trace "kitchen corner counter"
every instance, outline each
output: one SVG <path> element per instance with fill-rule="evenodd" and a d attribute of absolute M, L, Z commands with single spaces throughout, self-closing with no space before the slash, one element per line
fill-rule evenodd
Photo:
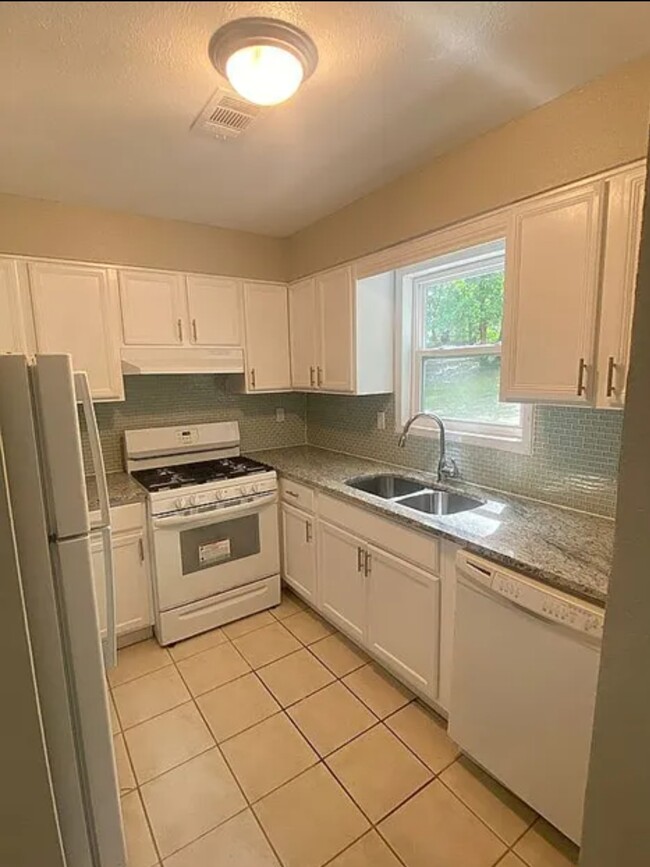
<path fill-rule="evenodd" d="M 113 472 L 107 474 L 107 478 L 109 497 L 111 508 L 143 501 L 145 496 L 145 490 L 126 472 Z M 86 483 L 89 511 L 93 512 L 99 509 L 96 480 L 93 475 L 86 478 Z"/>
<path fill-rule="evenodd" d="M 335 497 L 343 498 L 415 529 L 454 541 L 474 553 L 601 606 L 606 602 L 613 548 L 614 524 L 612 520 L 461 483 L 446 483 L 444 487 L 481 498 L 483 505 L 475 510 L 444 516 L 424 514 L 347 486 L 345 481 L 358 476 L 391 473 L 423 481 L 430 485 L 434 482 L 434 475 L 308 446 L 256 451 L 255 458 L 275 468 L 280 475 L 309 485 Z"/>

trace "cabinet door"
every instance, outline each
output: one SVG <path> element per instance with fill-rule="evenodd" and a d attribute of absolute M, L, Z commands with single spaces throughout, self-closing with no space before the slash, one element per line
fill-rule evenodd
<path fill-rule="evenodd" d="M 289 286 L 289 297 L 290 345 L 291 353 L 291 378 L 293 389 L 308 389 L 315 388 L 319 355 L 319 331 L 317 321 L 318 312 L 316 282 L 313 278 Z"/>
<path fill-rule="evenodd" d="M 7 353 L 25 353 L 29 351 L 26 326 L 29 313 L 25 308 L 25 301 L 20 280 L 21 270 L 24 266 L 11 259 L 0 259 L 0 354 Z"/>
<path fill-rule="evenodd" d="M 133 532 L 113 535 L 113 550 L 115 581 L 117 634 L 122 635 L 152 626 L 153 621 L 148 574 L 144 552 L 144 542 L 141 532 Z M 93 573 L 99 615 L 100 627 L 103 635 L 106 629 L 106 602 L 104 569 L 101 542 L 94 539 L 91 545 Z"/>
<path fill-rule="evenodd" d="M 629 361 L 630 341 L 644 200 L 646 171 L 645 166 L 639 166 L 613 177 L 608 183 L 607 223 L 602 288 L 599 338 L 597 406 L 604 408 L 622 408 L 625 398 L 625 388 Z"/>
<path fill-rule="evenodd" d="M 187 341 L 187 324 L 183 301 L 183 277 L 179 274 L 159 272 L 120 270 L 119 277 L 123 340 L 126 345 L 178 345 Z"/>
<path fill-rule="evenodd" d="M 440 624 L 440 582 L 438 578 L 370 545 L 368 549 L 368 648 L 402 679 L 430 697 L 435 698 L 438 692 Z"/>
<path fill-rule="evenodd" d="M 505 304 L 501 393 L 503 400 L 586 404 L 593 402 L 595 394 L 594 372 L 596 315 L 600 276 L 600 253 L 602 232 L 603 182 L 593 182 L 534 199 L 515 208 L 511 217 L 506 248 Z"/>
<path fill-rule="evenodd" d="M 320 359 L 318 369 L 318 384 L 323 390 L 349 392 L 354 391 L 355 383 L 354 309 L 353 286 L 351 270 L 348 266 L 331 271 L 316 278 L 318 298 L 320 333 Z"/>
<path fill-rule="evenodd" d="M 359 641 L 365 641 L 367 617 L 364 568 L 365 550 L 361 540 L 323 521 L 318 522 L 318 573 L 320 577 L 320 602 L 322 611 L 344 631 Z"/>
<path fill-rule="evenodd" d="M 74 370 L 87 372 L 93 398 L 98 400 L 123 399 L 123 389 L 118 328 L 118 304 L 115 274 L 111 269 L 82 265 L 39 262 L 29 262 L 28 269 L 38 353 L 70 353 Z"/>
<path fill-rule="evenodd" d="M 190 324 L 190 339 L 193 344 L 205 346 L 242 346 L 242 338 L 241 283 L 234 279 L 216 277 L 188 275 L 186 279 L 187 302 Z"/>
<path fill-rule="evenodd" d="M 311 604 L 316 605 L 316 548 L 313 517 L 284 504 L 281 511 L 282 521 L 283 579 Z"/>
<path fill-rule="evenodd" d="M 287 389 L 291 387 L 288 322 L 287 287 L 279 284 L 247 283 L 244 285 L 245 299 L 246 352 L 247 374 L 247 389 L 253 391 Z"/>

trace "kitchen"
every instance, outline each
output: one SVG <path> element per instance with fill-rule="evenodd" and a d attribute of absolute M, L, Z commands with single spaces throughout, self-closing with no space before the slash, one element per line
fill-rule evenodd
<path fill-rule="evenodd" d="M 17 605 L 24 605 L 23 648 L 41 733 L 43 812 L 51 817 L 49 863 L 78 867 L 188 867 L 223 862 L 300 867 L 360 865 L 549 867 L 578 863 L 602 641 L 614 545 L 620 454 L 645 190 L 650 64 L 643 26 L 648 4 L 556 4 L 568 13 L 530 8 L 528 23 L 572 31 L 590 14 L 603 35 L 615 29 L 626 51 L 592 45 L 577 59 L 562 40 L 549 57 L 529 31 L 530 71 L 565 69 L 541 95 L 504 105 L 500 79 L 470 87 L 472 100 L 490 91 L 489 121 L 467 102 L 465 116 L 477 125 L 450 146 L 424 121 L 413 133 L 407 170 L 372 172 L 376 159 L 398 159 L 398 143 L 390 136 L 356 164 L 354 183 L 340 154 L 336 182 L 317 173 L 331 145 L 315 138 L 336 107 L 334 91 L 323 94 L 338 50 L 328 42 L 334 8 L 380 34 L 397 21 L 414 39 L 426 29 L 414 7 L 427 5 L 435 43 L 452 23 L 477 39 L 493 5 L 407 4 L 408 14 L 371 4 L 302 4 L 301 27 L 232 13 L 227 4 L 103 4 L 48 4 L 48 9 L 6 3 L 6 58 L 37 50 L 39 27 L 58 37 L 47 48 L 49 75 L 64 76 L 63 53 L 80 72 L 78 99 L 89 112 L 65 160 L 65 137 L 15 103 L 0 186 L 0 413 L 6 489 Z M 141 148 L 126 120 L 113 149 L 99 146 L 87 165 L 74 157 L 104 124 L 92 87 L 115 112 L 106 66 L 92 60 L 106 32 L 125 73 L 116 91 L 143 99 L 155 74 L 183 83 L 180 56 L 192 58 L 195 80 L 214 88 L 182 111 L 213 122 L 224 91 L 250 127 L 225 140 L 173 117 L 175 141 L 162 140 L 150 166 L 124 156 Z M 284 105 L 259 109 L 226 61 L 264 38 L 286 44 L 305 84 Z M 315 172 L 309 194 L 278 199 L 283 160 L 266 191 L 255 182 L 262 148 L 288 135 L 297 154 L 308 140 L 315 150 L 295 171 Z M 178 152 L 197 159 L 183 192 L 156 172 Z M 36 863 L 21 835 L 3 832 L 3 864 Z M 41 71 L 16 66 L 10 75 L 18 93 L 45 86 Z M 350 90 L 366 99 L 390 85 L 360 73 Z M 514 59 L 525 21 L 502 20 Z M 231 195 L 204 198 L 207 166 Z M 160 40 L 172 26 L 193 34 L 173 49 Z M 418 159 L 417 135 L 425 135 L 431 157 Z M 140 53 L 127 52 L 126 33 L 133 31 Z M 62 170 L 54 177 L 47 163 L 56 151 Z M 41 144 L 16 150 L 21 135 Z M 257 16 L 266 4 L 239 4 Z M 53 138 L 34 135 L 42 122 Z M 19 827 L 21 800 L 11 806 Z"/>

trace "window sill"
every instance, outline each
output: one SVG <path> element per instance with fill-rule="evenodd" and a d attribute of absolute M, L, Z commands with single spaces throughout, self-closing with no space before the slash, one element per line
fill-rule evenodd
<path fill-rule="evenodd" d="M 506 451 L 519 454 L 530 455 L 532 451 L 532 431 L 524 429 L 522 438 L 509 437 L 458 431 L 445 427 L 446 436 L 448 442 L 464 445 L 470 445 Z M 439 439 L 439 430 L 428 423 L 422 424 L 414 423 L 408 434 L 433 439 Z M 404 426 L 400 426 L 396 429 L 396 433 L 401 433 Z"/>

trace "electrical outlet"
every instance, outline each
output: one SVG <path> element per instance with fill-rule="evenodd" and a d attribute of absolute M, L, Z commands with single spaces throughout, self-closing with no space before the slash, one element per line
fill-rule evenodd
<path fill-rule="evenodd" d="M 385 430 L 386 426 L 386 415 L 384 411 L 378 411 L 377 414 L 377 430 Z"/>
<path fill-rule="evenodd" d="M 284 422 L 285 420 L 285 410 L 283 407 L 279 407 L 277 408 L 276 409 L 276 422 Z"/>

